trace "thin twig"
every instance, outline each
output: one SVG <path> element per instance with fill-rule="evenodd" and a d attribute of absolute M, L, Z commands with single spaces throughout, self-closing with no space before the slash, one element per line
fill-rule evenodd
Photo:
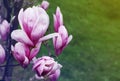
<path fill-rule="evenodd" d="M 11 65 L 7 65 L 10 67 L 13 67 L 20 66 L 20 64 L 15 64 Z M 6 67 L 6 65 L 2 65 L 4 66 L 0 66 L 1 67 Z"/>

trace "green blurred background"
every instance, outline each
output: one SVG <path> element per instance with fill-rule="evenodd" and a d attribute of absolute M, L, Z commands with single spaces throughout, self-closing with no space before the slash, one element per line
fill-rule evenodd
<path fill-rule="evenodd" d="M 64 17 L 64 22 L 67 29 L 69 33 L 73 35 L 73 39 L 66 49 L 63 52 L 59 57 L 59 61 L 63 66 L 59 80 L 60 81 L 120 81 L 120 0 L 47 0 L 50 2 L 50 6 L 48 10 L 48 14 L 49 13 L 51 17 L 51 21 L 53 21 L 52 16 L 52 15 L 55 11 L 57 6 L 59 6 L 60 7 Z M 52 23 L 54 22 L 51 22 L 51 29 L 53 28 Z"/>
<path fill-rule="evenodd" d="M 120 0 L 47 0 L 50 2 L 50 6 L 48 10 L 48 14 L 49 13 L 51 17 L 51 21 L 53 20 L 52 15 L 55 11 L 57 6 L 59 6 L 60 7 L 64 17 L 64 22 L 67 29 L 69 33 L 73 35 L 73 39 L 66 49 L 63 52 L 59 57 L 59 61 L 63 66 L 59 80 L 60 81 L 120 81 Z M 52 27 L 52 23 L 54 22 L 51 22 L 51 29 Z"/>
<path fill-rule="evenodd" d="M 69 45 L 68 46 L 58 58 L 59 61 L 63 66 L 59 80 L 60 81 L 120 81 L 120 0 L 47 0 L 50 2 L 50 6 L 47 12 L 50 16 L 51 21 L 49 31 L 53 33 L 53 14 L 55 11 L 57 6 L 59 6 L 60 7 L 64 17 L 64 22 L 67 29 L 69 33 L 73 35 L 73 39 Z M 45 47 L 41 47 L 41 52 L 45 53 Z"/>

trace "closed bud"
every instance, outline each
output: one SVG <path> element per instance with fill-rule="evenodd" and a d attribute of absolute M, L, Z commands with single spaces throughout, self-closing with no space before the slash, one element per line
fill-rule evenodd
<path fill-rule="evenodd" d="M 2 40 L 6 40 L 8 34 L 10 30 L 10 25 L 6 20 L 2 20 L 4 21 L 0 24 L 0 35 Z"/>
<path fill-rule="evenodd" d="M 49 6 L 49 2 L 47 1 L 42 1 L 41 5 L 39 6 L 41 7 L 46 10 L 47 10 L 47 9 Z"/>
<path fill-rule="evenodd" d="M 34 62 L 33 70 L 37 73 L 36 78 L 39 79 L 44 79 L 50 81 L 57 81 L 58 77 L 59 79 L 60 74 L 60 70 L 62 66 L 63 65 L 61 65 L 58 63 L 54 61 L 54 59 L 48 56 L 44 56 L 42 57 L 37 59 L 36 62 Z"/>

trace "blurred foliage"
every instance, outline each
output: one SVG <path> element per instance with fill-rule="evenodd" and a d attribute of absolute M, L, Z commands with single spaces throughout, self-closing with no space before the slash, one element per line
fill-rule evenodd
<path fill-rule="evenodd" d="M 120 81 L 120 55 L 120 36 L 119 38 L 120 32 L 120 1 L 118 0 L 110 0 L 112 1 L 106 0 L 71 0 L 73 1 L 67 0 L 49 0 L 50 4 L 50 6 L 48 10 L 48 12 L 50 15 L 50 20 L 53 21 L 52 15 L 55 11 L 57 6 L 60 6 L 62 12 L 64 17 L 64 23 L 69 33 L 73 35 L 73 39 L 71 43 L 69 45 L 63 52 L 60 56 L 58 60 L 63 66 L 63 67 L 59 81 Z M 53 22 L 51 23 L 50 28 L 52 32 L 53 26 Z"/>

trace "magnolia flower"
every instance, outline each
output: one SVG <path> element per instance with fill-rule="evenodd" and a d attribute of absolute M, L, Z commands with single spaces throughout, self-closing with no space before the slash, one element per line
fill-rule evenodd
<path fill-rule="evenodd" d="M 10 25 L 6 20 L 2 20 L 4 21 L 0 24 L 0 35 L 2 40 L 6 40 L 8 34 L 10 29 Z"/>
<path fill-rule="evenodd" d="M 18 41 L 19 40 L 23 40 L 19 42 L 21 42 L 25 44 L 35 46 L 40 38 L 45 34 L 48 28 L 49 22 L 49 18 L 46 12 L 43 8 L 35 6 L 31 7 L 33 8 L 27 8 L 24 12 L 23 9 L 21 9 L 18 15 L 18 17 L 19 23 L 22 29 L 20 32 L 13 31 L 11 35 L 12 38 Z M 25 37 L 22 36 L 26 35 L 25 36 Z"/>
<path fill-rule="evenodd" d="M 58 37 L 54 37 L 53 39 L 53 43 L 56 55 L 58 56 L 69 43 L 72 39 L 72 35 L 68 36 L 68 33 L 64 25 L 63 24 L 63 17 L 59 7 L 57 7 L 56 12 L 56 14 L 52 16 L 54 16 L 54 31 L 58 33 L 59 34 Z"/>
<path fill-rule="evenodd" d="M 1 44 L 0 46 L 0 64 L 4 63 L 5 59 L 5 51 L 3 47 L 2 46 Z"/>
<path fill-rule="evenodd" d="M 43 41 L 47 40 L 56 36 L 58 36 L 58 33 L 48 34 L 50 35 L 44 36 L 44 35 L 47 30 L 49 23 L 49 18 L 46 12 L 43 8 L 33 6 L 32 8 L 27 8 L 24 12 L 22 8 L 20 11 L 18 17 L 19 22 L 22 29 L 18 29 L 13 31 L 11 34 L 11 38 L 19 42 L 21 42 L 15 45 L 15 47 L 16 49 L 13 51 L 15 51 L 14 55 L 17 59 L 16 54 L 17 56 L 16 51 L 18 52 L 20 51 L 16 50 L 17 49 L 22 49 L 24 48 L 19 48 L 24 45 L 21 45 L 20 43 L 22 43 L 27 46 L 27 47 L 23 46 L 26 48 L 28 49 L 29 46 L 30 54 L 30 56 L 29 57 L 24 54 L 24 56 L 23 57 L 28 59 L 25 59 L 24 58 L 25 62 L 27 61 L 25 60 L 28 60 L 27 64 L 28 62 L 29 64 L 30 59 L 31 61 L 33 57 L 34 58 L 38 53 L 39 52 L 42 41 Z M 20 62 L 23 66 L 24 64 L 25 63 L 21 63 L 21 59 L 20 60 L 18 59 L 16 60 L 20 61 Z M 19 53 L 20 55 L 22 54 L 20 53 Z M 26 50 L 22 50 L 24 51 Z M 23 62 L 24 62 L 23 60 L 22 61 Z"/>
<path fill-rule="evenodd" d="M 41 5 L 39 6 L 41 7 L 46 10 L 47 10 L 47 9 L 49 6 L 49 2 L 47 1 L 42 1 Z"/>
<path fill-rule="evenodd" d="M 30 47 L 22 43 L 18 42 L 19 43 L 16 43 L 14 47 L 12 46 L 13 55 L 16 60 L 24 67 L 26 67 L 35 56 L 36 56 L 40 49 L 41 43 L 35 44 L 37 45 L 33 48 L 30 48 Z"/>
<path fill-rule="evenodd" d="M 46 79 L 50 81 L 57 81 L 58 78 L 60 74 L 60 69 L 62 66 L 56 62 L 55 63 L 54 59 L 48 56 L 44 56 L 42 57 L 37 59 L 34 63 L 33 70 L 37 73 L 36 78 L 39 79 Z"/>
<path fill-rule="evenodd" d="M 26 67 L 30 62 L 29 58 L 30 54 L 30 50 L 29 50 L 28 46 L 27 46 L 24 44 L 19 42 L 17 43 L 16 43 L 14 47 L 12 46 L 13 55 L 16 60 L 24 67 Z"/>

